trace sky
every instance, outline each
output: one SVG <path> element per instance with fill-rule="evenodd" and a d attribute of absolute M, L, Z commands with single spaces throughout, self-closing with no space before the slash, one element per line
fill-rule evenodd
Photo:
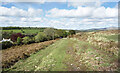
<path fill-rule="evenodd" d="M 114 27 L 118 27 L 118 2 L 102 2 L 98 1 L 94 2 L 79 2 L 69 1 L 67 2 L 1 2 L 0 5 L 0 27 L 14 26 L 25 27 L 51 27 L 61 29 L 65 29 L 82 30 L 86 29 L 101 28 Z"/>

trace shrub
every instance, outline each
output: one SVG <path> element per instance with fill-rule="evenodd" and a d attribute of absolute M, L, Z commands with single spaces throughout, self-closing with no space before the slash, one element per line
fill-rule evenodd
<path fill-rule="evenodd" d="M 11 39 L 13 42 L 17 41 L 17 39 L 18 37 L 23 38 L 24 36 L 24 35 L 20 33 L 16 33 L 11 35 Z"/>
<path fill-rule="evenodd" d="M 54 39 L 55 31 L 53 28 L 46 28 L 44 31 L 45 35 L 46 33 L 47 39 L 47 40 Z"/>
<path fill-rule="evenodd" d="M 67 33 L 64 29 L 63 32 L 63 37 L 67 37 Z"/>
<path fill-rule="evenodd" d="M 31 38 L 27 36 L 28 37 L 24 37 L 22 42 L 25 44 L 30 44 L 32 40 Z"/>
<path fill-rule="evenodd" d="M 75 34 L 76 33 L 75 30 L 70 30 L 69 33 L 71 35 Z"/>
<path fill-rule="evenodd" d="M 9 41 L 6 41 L 1 43 L 2 45 L 2 49 L 10 48 L 13 44 Z"/>
<path fill-rule="evenodd" d="M 59 38 L 59 36 L 56 32 L 54 36 L 55 40 L 57 38 Z"/>
<path fill-rule="evenodd" d="M 4 32 L 3 30 L 2 34 L 2 38 L 4 38 L 9 39 L 10 37 L 14 32 L 13 31 L 9 32 Z"/>
<path fill-rule="evenodd" d="M 19 36 L 17 39 L 17 44 L 20 45 L 22 41 L 22 40 Z"/>
<path fill-rule="evenodd" d="M 35 43 L 35 37 L 32 37 L 30 43 Z"/>
<path fill-rule="evenodd" d="M 42 32 L 38 33 L 35 37 L 35 42 L 42 42 L 47 40 L 47 36 Z"/>
<path fill-rule="evenodd" d="M 58 29 L 60 30 L 56 30 L 56 35 L 57 33 L 58 37 L 66 37 L 67 36 L 67 32 L 64 30 Z"/>

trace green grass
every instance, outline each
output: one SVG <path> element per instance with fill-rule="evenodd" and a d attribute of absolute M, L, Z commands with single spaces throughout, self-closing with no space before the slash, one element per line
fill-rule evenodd
<path fill-rule="evenodd" d="M 120 35 L 112 35 L 108 36 L 104 36 L 108 39 L 111 40 L 118 41 L 118 36 L 120 36 Z"/>
<path fill-rule="evenodd" d="M 21 71 L 25 70 L 34 71 L 32 70 L 37 71 L 50 71 L 48 70 L 53 71 L 65 71 L 66 69 L 66 67 L 64 63 L 65 61 L 69 61 L 65 59 L 69 59 L 67 58 L 71 56 L 67 54 L 66 53 L 67 48 L 68 50 L 68 46 L 73 44 L 73 41 L 71 40 L 63 39 L 59 41 L 58 41 L 52 45 L 48 47 L 47 48 L 42 50 L 37 53 L 32 55 L 28 58 L 25 60 L 21 60 L 15 64 L 12 68 L 8 69 L 14 71 L 14 70 L 17 71 Z"/>
<path fill-rule="evenodd" d="M 95 71 L 99 70 L 99 67 L 104 67 L 102 66 L 106 67 L 111 66 L 112 68 L 112 64 L 116 59 L 113 55 L 113 57 L 108 54 L 102 50 L 101 51 L 98 47 L 91 44 L 87 42 L 78 40 L 76 39 L 71 38 L 71 39 L 64 38 L 62 39 L 57 41 L 53 44 L 44 49 L 41 50 L 35 54 L 33 54 L 28 58 L 27 59 L 18 61 L 18 62 L 9 69 L 7 70 L 14 71 L 65 71 L 77 69 L 79 66 L 81 69 L 82 70 L 90 71 L 97 70 Z M 104 63 L 99 64 L 101 65 L 95 64 L 96 61 L 96 63 L 100 62 L 100 61 Z M 97 59 L 98 56 L 101 59 Z M 72 63 L 75 66 L 71 66 Z M 80 62 L 78 61 L 83 60 Z M 69 51 L 70 53 L 67 52 Z M 82 64 L 81 66 L 79 65 Z"/>
<path fill-rule="evenodd" d="M 41 29 L 23 29 L 24 33 L 29 34 L 34 34 L 39 32 L 43 32 L 42 31 Z M 4 32 L 11 32 L 12 31 L 16 33 L 23 33 L 21 30 L 17 29 L 13 29 L 11 30 L 1 30 Z"/>

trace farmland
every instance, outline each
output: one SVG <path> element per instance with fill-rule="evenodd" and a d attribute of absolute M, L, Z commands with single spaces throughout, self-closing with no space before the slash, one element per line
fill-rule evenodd
<path fill-rule="evenodd" d="M 27 58 L 18 60 L 17 62 L 10 67 L 8 68 L 4 68 L 4 70 L 9 72 L 12 71 L 117 71 L 118 69 L 118 55 L 119 51 L 118 42 L 118 35 L 120 34 L 118 31 L 120 30 L 105 30 L 107 31 L 89 32 L 80 32 L 73 35 L 54 41 L 54 43 L 48 46 L 44 47 L 44 49 L 39 49 L 37 52 L 32 54 L 28 57 Z M 22 48 L 25 49 L 39 48 L 40 46 L 29 44 L 32 45 L 32 46 L 25 48 L 25 46 L 22 46 Z M 3 55 L 7 55 L 4 49 Z M 14 47 L 6 49 L 6 50 L 13 49 L 13 48 Z M 19 46 L 15 48 L 20 48 L 21 46 Z"/>
<path fill-rule="evenodd" d="M 12 32 L 10 31 L 17 33 L 23 33 L 24 30 L 24 33 L 28 34 L 32 34 L 40 32 L 43 32 L 41 30 L 37 29 L 23 29 L 23 31 L 22 31 L 18 29 L 15 29 L 11 30 L 3 30 L 3 32 Z"/>
<path fill-rule="evenodd" d="M 37 34 L 39 32 L 43 32 L 45 28 L 39 28 L 27 27 L 20 27 L 22 28 L 18 27 L 20 28 L 16 27 L 12 28 L 14 27 L 3 27 L 2 33 L 3 32 L 11 32 L 16 33 L 29 34 Z"/>

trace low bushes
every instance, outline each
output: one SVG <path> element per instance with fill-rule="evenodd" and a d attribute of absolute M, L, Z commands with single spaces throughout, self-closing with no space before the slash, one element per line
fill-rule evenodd
<path fill-rule="evenodd" d="M 15 33 L 11 32 L 11 34 L 10 35 L 12 36 L 9 38 L 13 41 L 14 45 L 28 44 L 29 44 L 37 42 L 37 43 L 40 42 L 46 41 L 53 40 L 57 38 L 63 38 L 68 36 L 71 35 L 75 34 L 75 31 L 73 30 L 65 30 L 59 29 L 47 28 L 42 32 L 37 33 L 39 34 L 34 34 L 30 35 L 32 34 L 27 34 Z M 8 36 L 7 34 L 6 36 Z"/>
<path fill-rule="evenodd" d="M 14 35 L 14 32 L 12 31 L 10 32 L 2 31 L 2 38 L 10 39 L 8 38 L 10 38 L 13 33 Z"/>
<path fill-rule="evenodd" d="M 47 36 L 42 32 L 38 33 L 35 37 L 35 42 L 42 42 L 47 40 Z"/>
<path fill-rule="evenodd" d="M 22 42 L 22 38 L 18 37 L 17 39 L 17 43 L 19 46 Z"/>
<path fill-rule="evenodd" d="M 72 35 L 76 33 L 74 30 L 69 30 L 69 34 Z"/>
<path fill-rule="evenodd" d="M 13 44 L 13 43 L 9 41 L 5 41 L 5 42 L 0 43 L 1 46 L 2 44 L 2 49 L 10 48 Z"/>
<path fill-rule="evenodd" d="M 11 35 L 11 40 L 14 42 L 16 42 L 18 37 L 22 38 L 26 36 L 20 33 L 16 33 Z"/>
<path fill-rule="evenodd" d="M 35 42 L 34 38 L 31 38 L 27 36 L 25 38 L 24 36 L 22 43 L 27 44 L 29 44 Z"/>

